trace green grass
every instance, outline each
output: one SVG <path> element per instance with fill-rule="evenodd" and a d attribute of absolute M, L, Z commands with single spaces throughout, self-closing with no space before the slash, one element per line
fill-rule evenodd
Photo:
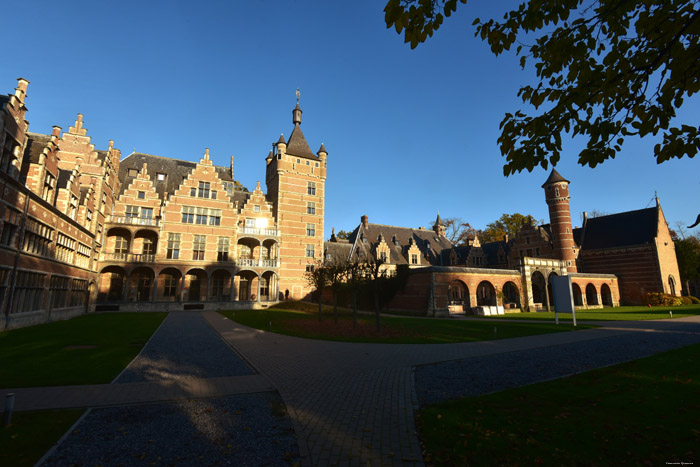
<path fill-rule="evenodd" d="M 83 413 L 83 409 L 64 410 L 29 412 L 17 412 L 13 414 L 11 426 L 5 427 L 0 426 L 0 465 L 9 466 L 32 466 L 49 450 Z"/>
<path fill-rule="evenodd" d="M 501 339 L 556 332 L 569 331 L 577 328 L 566 324 L 556 326 L 550 323 L 494 323 L 464 320 L 386 317 L 381 318 L 382 331 L 379 335 L 376 331 L 375 319 L 373 315 L 360 315 L 357 329 L 353 329 L 351 312 L 346 310 L 339 312 L 339 324 L 334 324 L 331 307 L 324 307 L 322 323 L 318 322 L 317 305 L 300 302 L 286 302 L 270 309 L 225 311 L 221 313 L 234 321 L 254 328 L 293 336 L 316 339 L 353 342 L 404 343 L 449 343 Z M 580 326 L 578 328 L 584 328 L 592 326 Z"/>
<path fill-rule="evenodd" d="M 447 402 L 424 407 L 418 413 L 419 432 L 426 451 L 426 463 L 434 465 L 611 465 L 666 465 L 670 462 L 700 462 L 700 348 L 699 344 L 619 365 L 592 371 L 566 378 L 504 391 L 495 394 Z"/>
<path fill-rule="evenodd" d="M 614 320 L 640 320 L 663 319 L 670 319 L 669 311 L 672 311 L 674 319 L 684 317 L 696 316 L 700 314 L 700 305 L 695 304 L 693 305 L 684 305 L 672 307 L 656 306 L 657 307 L 637 306 L 613 307 L 600 309 L 580 310 L 576 311 L 577 320 L 597 320 L 601 321 Z M 491 317 L 483 317 L 486 319 L 500 319 L 545 320 L 552 321 L 556 318 L 554 312 L 532 312 L 528 313 L 514 313 Z M 559 313 L 560 320 L 572 320 L 572 314 Z"/>
<path fill-rule="evenodd" d="M 165 317 L 167 313 L 106 313 L 85 315 L 69 320 L 44 324 L 0 333 L 0 387 L 20 387 L 108 383 L 135 357 Z"/>

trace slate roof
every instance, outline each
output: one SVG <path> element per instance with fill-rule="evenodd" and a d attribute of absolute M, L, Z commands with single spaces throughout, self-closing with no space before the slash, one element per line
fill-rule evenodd
<path fill-rule="evenodd" d="M 24 156 L 25 161 L 28 157 L 29 162 L 36 164 L 39 163 L 40 156 L 51 140 L 51 136 L 28 132 L 27 134 L 28 138 Z"/>
<path fill-rule="evenodd" d="M 547 179 L 542 186 L 543 187 L 550 184 L 560 182 L 565 182 L 570 183 L 570 181 L 566 179 L 553 168 L 552 171 Z"/>
<path fill-rule="evenodd" d="M 624 247 L 653 243 L 658 233 L 658 207 L 644 209 L 614 214 L 587 219 L 584 227 L 582 251 Z"/>
<path fill-rule="evenodd" d="M 129 169 L 141 170 L 145 162 L 147 165 L 147 172 L 161 200 L 165 200 L 178 189 L 182 182 L 198 165 L 194 162 L 141 153 L 132 153 L 121 161 L 119 171 L 119 177 L 122 182 L 120 196 L 136 177 L 128 175 Z M 229 167 L 212 166 L 222 181 L 234 182 Z M 229 197 L 232 202 L 239 201 L 239 205 L 243 204 L 249 195 L 245 192 L 234 191 Z M 166 179 L 162 181 L 157 180 L 157 173 L 166 174 Z"/>
<path fill-rule="evenodd" d="M 331 257 L 331 260 L 340 259 L 348 259 L 352 249 L 353 245 L 346 241 L 341 240 L 337 242 L 332 242 L 328 241 L 324 243 L 324 260 L 330 253 Z"/>
<path fill-rule="evenodd" d="M 481 244 L 481 247 L 487 260 L 487 265 L 501 265 L 507 263 L 507 259 L 510 253 L 510 246 L 509 242 L 501 241 L 492 242 Z M 498 252 L 502 248 L 505 253 L 505 263 L 499 262 Z"/>
<path fill-rule="evenodd" d="M 292 155 L 306 158 L 314 160 L 320 160 L 317 156 L 313 154 L 307 142 L 299 125 L 295 125 L 291 135 L 287 144 L 286 153 Z"/>
<path fill-rule="evenodd" d="M 383 236 L 384 241 L 390 249 L 390 263 L 395 264 L 409 264 L 404 255 L 411 245 L 410 240 L 414 242 L 423 254 L 422 265 L 427 262 L 434 265 L 440 265 L 444 260 L 442 253 L 444 249 L 452 249 L 452 245 L 446 237 L 437 235 L 434 231 L 368 223 L 366 228 L 361 224 L 349 235 L 348 241 L 356 245 L 358 251 L 362 252 L 362 256 L 366 257 L 373 256 L 378 240 L 379 235 Z M 365 241 L 361 241 L 364 235 Z"/>

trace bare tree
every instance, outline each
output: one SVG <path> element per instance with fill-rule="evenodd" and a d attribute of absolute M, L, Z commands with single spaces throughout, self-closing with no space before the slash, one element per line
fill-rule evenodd
<path fill-rule="evenodd" d="M 327 281 L 331 284 L 333 295 L 333 309 L 334 321 L 336 325 L 338 324 L 337 305 L 337 296 L 340 285 L 344 283 L 346 279 L 348 271 L 348 261 L 333 258 L 332 260 L 324 262 L 324 267 L 326 271 Z"/>
<path fill-rule="evenodd" d="M 366 262 L 361 262 L 356 260 L 352 260 L 347 263 L 347 279 L 352 291 L 353 299 L 353 328 L 357 329 L 357 298 L 359 290 L 366 278 L 367 272 Z"/>
<path fill-rule="evenodd" d="M 322 321 L 322 304 L 323 290 L 328 283 L 328 272 L 326 267 L 322 261 L 317 261 L 308 268 L 305 273 L 305 277 L 308 284 L 313 287 L 318 291 L 318 320 Z"/>
<path fill-rule="evenodd" d="M 379 285 L 380 279 L 384 278 L 386 274 L 385 269 L 381 267 L 385 264 L 385 261 L 380 258 L 370 258 L 365 264 L 368 277 L 372 280 L 373 286 L 375 307 L 376 323 L 377 333 L 381 332 L 380 312 L 379 301 Z"/>

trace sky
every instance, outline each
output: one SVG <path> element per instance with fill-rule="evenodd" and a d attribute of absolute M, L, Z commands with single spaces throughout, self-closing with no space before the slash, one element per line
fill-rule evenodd
<path fill-rule="evenodd" d="M 80 112 L 96 149 L 106 149 L 111 138 L 125 157 L 133 151 L 193 161 L 201 159 L 207 147 L 215 164 L 227 166 L 232 154 L 235 158 L 235 178 L 252 190 L 259 179 L 264 187 L 265 157 L 280 134 L 290 137 L 297 87 L 303 112 L 302 129 L 314 153 L 323 142 L 328 152 L 326 191 L 325 239 L 332 229 L 353 230 L 365 213 L 373 223 L 411 227 L 430 226 L 437 215 L 460 218 L 479 229 L 506 213 L 524 213 L 549 222 L 542 186 L 551 168 L 503 177 L 504 160 L 498 147 L 499 125 L 505 113 L 527 108 L 517 96 L 520 85 L 537 83 L 533 68 L 521 69 L 516 54 L 492 55 L 486 43 L 474 37 L 473 18 L 501 18 L 510 1 L 475 1 L 459 8 L 429 41 L 412 50 L 393 29 L 386 29 L 382 1 L 361 0 L 341 2 L 285 0 L 215 1 L 121 1 L 117 2 L 24 0 L 21 10 L 4 20 L 0 35 L 6 45 L 6 59 L 0 67 L 0 94 L 13 93 L 18 76 L 30 80 L 27 102 L 30 131 L 49 135 L 54 124 L 67 131 Z M 564 136 L 564 151 L 556 169 L 570 181 L 572 223 L 579 227 L 583 210 L 611 213 L 652 207 L 656 192 L 670 227 L 692 224 L 700 211 L 700 158 L 675 159 L 657 166 L 652 151 L 660 136 L 626 141 L 621 154 L 593 169 L 577 165 L 577 154 L 583 143 Z M 700 109 L 697 97 L 686 100 L 678 119 L 695 126 Z M 16 44 L 10 55 L 6 44 Z"/>

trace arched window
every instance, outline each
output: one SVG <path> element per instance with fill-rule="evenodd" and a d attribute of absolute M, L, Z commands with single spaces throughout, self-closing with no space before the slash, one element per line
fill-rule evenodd
<path fill-rule="evenodd" d="M 676 288 L 675 281 L 672 275 L 669 275 L 668 280 L 669 290 L 669 294 L 674 295 L 676 295 Z"/>

